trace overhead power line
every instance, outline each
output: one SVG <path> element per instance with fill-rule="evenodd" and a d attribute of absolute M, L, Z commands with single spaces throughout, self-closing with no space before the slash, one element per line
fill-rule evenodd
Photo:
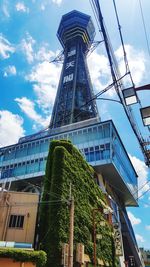
<path fill-rule="evenodd" d="M 139 143 L 141 149 L 143 153 L 146 165 L 150 166 L 149 165 L 149 157 L 147 152 L 147 148 L 143 145 L 144 143 L 144 139 L 132 111 L 131 106 L 127 106 L 123 95 L 123 91 L 125 88 L 122 80 L 120 80 L 121 75 L 120 74 L 117 61 L 116 60 L 112 46 L 105 25 L 100 6 L 100 1 L 98 0 L 90 0 L 90 2 L 93 6 L 93 9 L 95 13 L 95 16 L 97 16 L 97 20 L 99 24 L 99 29 L 100 29 L 103 36 L 106 51 L 110 65 L 110 70 L 114 85 L 114 87 L 121 103 L 122 103 L 124 110 L 129 122 L 136 137 Z M 129 66 L 126 54 L 123 38 L 117 10 L 115 0 L 113 0 L 114 7 L 118 25 L 121 42 L 121 43 L 123 50 L 124 59 L 126 68 L 126 72 L 129 74 L 130 80 L 132 86 L 134 90 L 135 88 Z M 140 105 L 140 101 L 138 99 L 139 103 Z"/>
<path fill-rule="evenodd" d="M 142 4 L 141 0 L 139 0 L 140 11 L 141 13 L 142 20 L 144 31 L 146 41 L 148 53 L 150 58 L 150 47 L 149 43 L 148 36 L 147 32 L 146 27 L 144 16 L 142 5 Z"/>

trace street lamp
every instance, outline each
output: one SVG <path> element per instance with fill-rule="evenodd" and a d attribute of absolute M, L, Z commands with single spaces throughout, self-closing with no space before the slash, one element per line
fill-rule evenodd
<path fill-rule="evenodd" d="M 150 124 L 150 106 L 146 107 L 140 109 L 141 115 L 143 122 L 144 126 L 149 126 Z"/>
<path fill-rule="evenodd" d="M 138 101 L 137 93 L 136 93 L 137 91 L 146 90 L 150 90 L 150 84 L 146 84 L 148 85 L 144 85 L 139 87 L 130 87 L 123 90 L 122 91 L 123 95 L 126 105 L 131 105 L 137 103 Z"/>
<path fill-rule="evenodd" d="M 126 105 L 131 105 L 137 103 L 138 101 L 137 95 L 135 90 L 134 87 L 130 87 L 130 88 L 125 89 L 122 91 L 123 95 Z"/>
<path fill-rule="evenodd" d="M 136 91 L 145 90 L 150 90 L 150 84 L 146 85 L 134 88 L 135 87 L 132 87 L 122 90 L 123 95 L 125 102 L 126 105 L 130 105 L 134 104 L 138 102 L 138 98 L 136 92 Z M 140 109 L 141 115 L 143 122 L 144 126 L 149 126 L 150 124 L 150 106 L 146 107 Z"/>

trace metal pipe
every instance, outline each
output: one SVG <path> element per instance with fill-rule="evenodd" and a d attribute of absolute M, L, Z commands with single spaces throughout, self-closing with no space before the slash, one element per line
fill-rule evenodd
<path fill-rule="evenodd" d="M 70 222 L 69 237 L 69 247 L 68 262 L 68 267 L 73 267 L 73 249 L 74 233 L 74 199 L 71 192 L 71 185 L 70 187 Z"/>

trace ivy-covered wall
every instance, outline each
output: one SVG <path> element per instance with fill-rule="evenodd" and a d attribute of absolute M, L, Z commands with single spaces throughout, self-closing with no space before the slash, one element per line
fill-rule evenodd
<path fill-rule="evenodd" d="M 60 140 L 62 141 L 53 141 L 50 146 L 46 169 L 46 175 L 44 181 L 44 190 L 42 199 L 43 203 L 41 207 L 40 216 L 40 241 L 41 249 L 45 250 L 48 255 L 48 259 L 46 267 L 54 266 L 59 267 L 61 266 L 61 253 L 62 243 L 68 243 L 69 237 L 69 210 L 67 202 L 69 199 L 70 182 L 72 184 L 74 200 L 75 200 L 75 211 L 74 234 L 74 246 L 78 243 L 83 243 L 85 247 L 85 253 L 89 255 L 91 260 L 93 260 L 93 218 L 92 216 L 93 210 L 102 206 L 101 200 L 105 201 L 104 195 L 98 186 L 94 181 L 94 170 L 83 158 L 79 151 L 68 141 Z M 105 226 L 101 226 L 99 222 L 105 220 L 103 216 L 99 211 L 95 216 L 96 226 L 96 231 L 98 234 L 102 234 L 102 239 L 97 242 L 97 258 L 109 263 L 109 266 L 115 267 L 114 245 L 111 226 L 105 221 Z"/>

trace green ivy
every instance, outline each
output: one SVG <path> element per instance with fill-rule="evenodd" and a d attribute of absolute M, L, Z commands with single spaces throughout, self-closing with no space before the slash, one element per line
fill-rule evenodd
<path fill-rule="evenodd" d="M 0 251 L 0 258 L 10 258 L 16 261 L 23 262 L 30 262 L 34 263 L 38 266 L 41 267 L 45 265 L 47 259 L 46 254 L 44 251 L 30 251 L 21 249 L 9 248 L 1 248 Z"/>
<path fill-rule="evenodd" d="M 41 248 L 47 252 L 48 256 L 46 267 L 52 266 L 59 267 L 61 266 L 61 253 L 62 243 L 68 243 L 69 237 L 69 209 L 66 201 L 69 199 L 69 194 L 70 182 L 72 185 L 75 202 L 74 240 L 74 244 L 79 243 L 83 243 L 85 247 L 85 253 L 89 255 L 92 262 L 93 258 L 93 219 L 92 215 L 93 209 L 102 207 L 102 203 L 99 199 L 103 200 L 105 203 L 105 196 L 94 180 L 94 169 L 85 161 L 80 153 L 70 142 L 64 140 L 56 141 L 51 142 L 50 149 L 47 162 L 45 179 L 44 180 L 44 191 L 42 200 L 50 202 L 41 206 L 40 215 L 40 236 Z M 112 235 L 112 229 L 106 220 L 105 226 L 100 226 L 100 221 L 104 220 L 103 216 L 99 211 L 95 218 L 96 222 L 96 231 L 101 234 L 103 238 L 97 244 L 97 257 L 110 264 L 108 266 L 116 267 L 115 262 L 114 243 Z"/>

